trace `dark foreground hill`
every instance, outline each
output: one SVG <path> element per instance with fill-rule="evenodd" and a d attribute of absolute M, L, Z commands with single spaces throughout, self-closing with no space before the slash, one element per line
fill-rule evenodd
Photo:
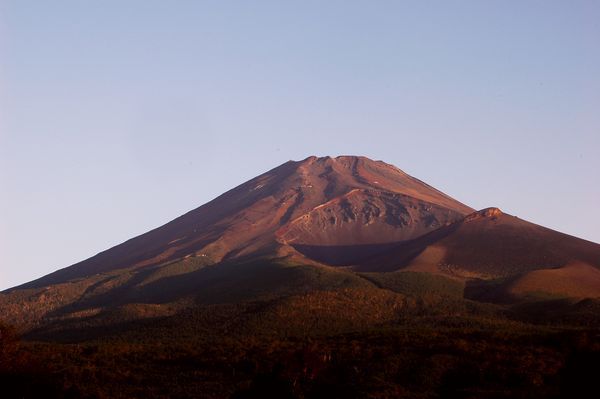
<path fill-rule="evenodd" d="M 26 338 L 20 349 L 6 340 L 0 355 L 0 376 L 16 397 L 37 397 L 41 390 L 51 397 L 268 397 L 269 393 L 278 397 L 558 397 L 584 393 L 600 352 L 600 245 L 529 223 L 492 207 L 478 212 L 388 164 L 361 157 L 309 158 L 299 162 L 291 161 L 241 185 L 210 202 L 158 228 L 79 263 L 0 294 L 0 319 L 16 327 Z"/>

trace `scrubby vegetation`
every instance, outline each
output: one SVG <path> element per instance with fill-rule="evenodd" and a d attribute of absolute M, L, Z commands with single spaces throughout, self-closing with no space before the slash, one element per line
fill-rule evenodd
<path fill-rule="evenodd" d="M 593 397 L 600 351 L 596 330 L 532 326 L 514 322 L 468 318 L 444 318 L 423 316 L 408 323 L 340 334 L 290 337 L 273 334 L 197 334 L 192 338 L 186 334 L 174 335 L 174 329 L 157 325 L 120 338 L 106 338 L 78 344 L 26 342 L 19 345 L 14 335 L 3 333 L 0 375 L 5 398 L 55 397 L 60 398 L 257 398 L 272 397 L 287 398 L 357 397 L 457 398 L 536 398 Z"/>
<path fill-rule="evenodd" d="M 3 398 L 284 398 L 540 398 L 583 397 L 594 389 L 600 356 L 600 301 L 535 297 L 517 304 L 484 303 L 464 298 L 464 283 L 445 277 L 416 272 L 362 273 L 281 262 L 252 262 L 216 267 L 188 262 L 169 264 L 170 269 L 137 276 L 135 272 L 122 283 L 102 275 L 75 306 L 68 309 L 70 316 L 43 320 L 45 324 L 27 330 L 21 339 L 14 328 L 0 324 L 0 380 Z M 94 295 L 109 295 L 115 306 L 94 312 L 72 312 L 97 303 Z M 105 290 L 107 284 L 116 287 L 117 291 Z"/>

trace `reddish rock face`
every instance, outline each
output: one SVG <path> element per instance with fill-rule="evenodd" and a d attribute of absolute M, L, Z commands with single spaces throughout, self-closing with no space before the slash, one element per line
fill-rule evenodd
<path fill-rule="evenodd" d="M 290 161 L 229 191 L 210 202 L 156 229 L 128 241 L 83 262 L 62 270 L 30 284 L 45 284 L 131 266 L 144 267 L 191 255 L 208 257 L 215 262 L 256 254 L 285 253 L 300 257 L 309 256 L 321 247 L 385 245 L 414 238 L 462 218 L 474 210 L 391 165 L 363 157 L 342 156 L 337 158 L 323 157 L 311 157 L 299 162 Z M 317 260 L 327 262 L 330 258 L 318 256 Z"/>

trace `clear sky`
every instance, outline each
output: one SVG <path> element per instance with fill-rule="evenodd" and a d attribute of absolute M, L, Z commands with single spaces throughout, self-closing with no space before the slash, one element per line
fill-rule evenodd
<path fill-rule="evenodd" d="M 22 283 L 81 260 L 168 221 L 243 182 L 290 159 L 299 160 L 311 155 L 363 155 L 391 163 L 475 208 L 493 206 L 539 224 L 597 242 L 600 237 L 600 1 L 242 1 L 57 1 L 0 0 L 0 289 Z"/>

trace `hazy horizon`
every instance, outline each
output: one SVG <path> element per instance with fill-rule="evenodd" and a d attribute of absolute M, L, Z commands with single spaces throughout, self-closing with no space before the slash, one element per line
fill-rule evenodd
<path fill-rule="evenodd" d="M 0 289 L 12 287 L 70 265 L 167 222 L 234 187 L 291 159 L 300 160 L 310 156 L 362 155 L 389 163 L 475 209 L 493 206 L 540 225 L 600 243 L 600 161 L 596 152 L 600 146 L 600 47 L 600 3 L 590 1 L 560 2 L 439 2 L 373 3 L 352 2 L 260 3 L 111 1 L 94 4 L 78 2 L 2 1 L 0 9 Z"/>

